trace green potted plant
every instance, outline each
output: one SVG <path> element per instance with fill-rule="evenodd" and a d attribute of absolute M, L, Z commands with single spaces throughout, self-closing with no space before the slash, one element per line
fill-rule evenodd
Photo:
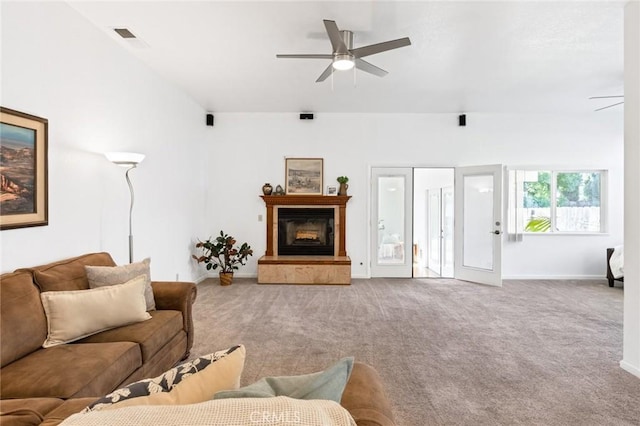
<path fill-rule="evenodd" d="M 202 256 L 191 255 L 199 263 L 205 263 L 207 270 L 214 270 L 220 268 L 219 276 L 221 285 L 229 285 L 232 283 L 234 270 L 238 270 L 240 265 L 245 265 L 248 257 L 252 256 L 253 252 L 250 246 L 245 242 L 239 247 L 235 246 L 236 242 L 235 238 L 221 231 L 219 236 L 214 239 L 210 238 L 204 242 L 200 241 L 194 246 L 202 251 Z"/>
<path fill-rule="evenodd" d="M 340 187 L 339 185 L 338 195 L 345 196 L 347 195 L 348 184 L 347 183 L 350 179 L 346 176 L 340 176 L 336 178 L 340 185 Z"/>

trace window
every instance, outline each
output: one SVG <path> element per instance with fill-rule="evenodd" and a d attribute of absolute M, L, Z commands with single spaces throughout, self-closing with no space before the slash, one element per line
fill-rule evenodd
<path fill-rule="evenodd" d="M 518 231 L 528 233 L 600 233 L 605 232 L 604 226 L 603 185 L 606 180 L 606 171 L 564 171 L 544 170 L 540 171 L 524 170 L 517 170 L 510 173 L 513 201 L 510 207 L 515 208 L 515 221 Z"/>

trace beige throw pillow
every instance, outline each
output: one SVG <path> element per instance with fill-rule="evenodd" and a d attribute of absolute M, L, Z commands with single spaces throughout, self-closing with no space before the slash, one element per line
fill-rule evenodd
<path fill-rule="evenodd" d="M 224 390 L 238 389 L 245 359 L 245 346 L 237 345 L 228 349 L 209 354 L 184 363 L 152 379 L 145 379 L 116 390 L 87 407 L 83 412 L 115 409 L 129 406 L 152 405 L 178 405 L 198 403 L 212 399 L 216 392 Z"/>
<path fill-rule="evenodd" d="M 144 294 L 146 276 L 141 276 L 121 285 L 104 287 L 86 290 L 60 291 L 45 292 L 40 294 L 47 319 L 48 327 L 48 334 L 43 346 L 45 348 L 71 342 L 105 330 L 132 323 L 143 321 L 152 318 L 146 310 Z"/>
<path fill-rule="evenodd" d="M 143 261 L 120 266 L 85 266 L 85 268 L 90 288 L 96 288 L 106 286 L 122 284 L 132 279 L 141 275 L 146 275 L 147 278 L 145 290 L 145 298 L 147 307 L 147 311 L 156 309 L 154 296 L 150 280 L 150 258 L 143 259 Z"/>

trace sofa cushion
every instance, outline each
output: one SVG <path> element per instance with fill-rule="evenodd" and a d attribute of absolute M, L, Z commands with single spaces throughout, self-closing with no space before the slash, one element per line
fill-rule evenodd
<path fill-rule="evenodd" d="M 33 273 L 35 283 L 37 284 L 41 291 L 80 290 L 89 288 L 88 280 L 85 271 L 84 266 L 88 265 L 99 266 L 116 266 L 110 254 L 103 252 L 101 253 L 92 253 L 36 267 L 21 269 L 18 271 L 28 271 Z"/>
<path fill-rule="evenodd" d="M 77 342 L 80 343 L 99 343 L 123 341 L 128 341 L 138 343 L 141 347 L 143 363 L 145 363 L 157 353 L 177 334 L 182 330 L 182 325 L 183 321 L 181 312 L 169 310 L 164 311 L 150 311 L 151 319 L 105 331 L 92 335 Z"/>
<path fill-rule="evenodd" d="M 150 280 L 150 257 L 142 261 L 125 265 L 109 267 L 107 266 L 93 266 L 87 265 L 85 268 L 90 288 L 94 288 L 122 284 L 138 276 L 143 275 L 147 277 L 145 289 L 145 298 L 148 311 L 156 309 L 155 302 Z"/>
<path fill-rule="evenodd" d="M 115 342 L 96 344 L 67 344 L 38 350 L 2 368 L 2 380 L 0 384 L 0 394 L 3 398 L 17 398 L 50 397 L 66 399 L 76 397 L 103 395 L 113 390 L 138 368 L 142 365 L 140 347 L 134 342 Z"/>
<path fill-rule="evenodd" d="M 146 312 L 144 296 L 146 276 L 139 276 L 122 285 L 103 287 L 87 290 L 44 292 L 40 294 L 47 318 L 48 328 L 47 340 L 42 344 L 45 348 L 70 342 L 83 338 L 95 333 L 124 325 L 147 320 L 152 317 Z"/>
<path fill-rule="evenodd" d="M 26 272 L 3 274 L 0 278 L 0 334 L 1 338 L 0 351 L 0 358 L 2 367 L 40 348 L 47 334 L 47 324 L 38 289 L 33 283 L 31 274 Z"/>
<path fill-rule="evenodd" d="M 245 354 L 245 348 L 242 344 L 227 349 L 213 353 L 182 364 L 155 378 L 142 380 L 116 390 L 90 405 L 84 412 L 96 410 L 111 409 L 137 405 L 177 405 L 190 404 L 210 400 L 217 391 L 228 389 L 238 389 L 240 382 L 240 377 L 244 366 Z"/>
<path fill-rule="evenodd" d="M 77 398 L 66 400 L 59 406 L 47 414 L 42 423 L 38 426 L 56 426 L 63 422 L 66 418 L 83 410 L 87 406 L 97 399 L 94 397 L 86 397 L 82 398 Z"/>
<path fill-rule="evenodd" d="M 50 412 L 61 405 L 65 401 L 57 398 L 26 398 L 22 399 L 6 399 L 0 400 L 0 424 L 8 426 L 23 426 L 40 425 L 45 416 Z"/>

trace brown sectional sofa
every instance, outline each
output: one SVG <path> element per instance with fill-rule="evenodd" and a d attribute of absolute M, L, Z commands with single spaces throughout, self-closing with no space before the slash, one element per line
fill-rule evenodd
<path fill-rule="evenodd" d="M 0 426 L 56 426 L 69 416 L 80 411 L 100 397 L 119 387 L 140 379 L 159 375 L 189 355 L 193 340 L 193 329 L 191 308 L 196 296 L 196 284 L 184 282 L 152 282 L 156 307 L 156 311 L 151 311 L 152 319 L 102 332 L 75 342 L 45 349 L 41 347 L 47 335 L 47 322 L 39 295 L 41 291 L 50 291 L 89 288 L 84 266 L 114 266 L 113 260 L 108 253 L 93 253 L 50 264 L 21 270 L 0 276 L 0 346 L 1 358 L 0 383 Z M 358 426 L 394 426 L 392 412 L 378 373 L 370 366 L 356 362 L 340 403 L 351 413 Z"/>
<path fill-rule="evenodd" d="M 116 266 L 109 253 L 92 253 L 45 265 L 18 270 L 0 277 L 0 362 L 0 392 L 2 414 L 11 411 L 28 417 L 31 410 L 42 415 L 68 404 L 64 400 L 88 397 L 92 399 L 110 392 L 119 387 L 144 378 L 157 376 L 188 356 L 193 342 L 193 327 L 191 309 L 197 293 L 195 284 L 188 282 L 151 282 L 157 309 L 150 312 L 152 319 L 101 332 L 75 342 L 47 348 L 41 348 L 47 334 L 47 321 L 40 297 L 40 292 L 89 289 L 84 266 Z M 1 424 L 8 424 L 4 414 Z"/>

